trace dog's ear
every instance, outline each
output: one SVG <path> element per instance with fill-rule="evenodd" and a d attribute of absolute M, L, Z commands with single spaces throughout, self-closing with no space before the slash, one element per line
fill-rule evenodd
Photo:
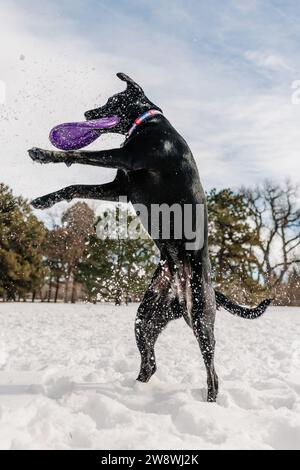
<path fill-rule="evenodd" d="M 127 87 L 130 88 L 135 89 L 136 91 L 144 93 L 141 87 L 132 79 L 127 75 L 123 73 L 118 73 L 116 74 L 119 79 L 126 82 L 127 83 Z"/>

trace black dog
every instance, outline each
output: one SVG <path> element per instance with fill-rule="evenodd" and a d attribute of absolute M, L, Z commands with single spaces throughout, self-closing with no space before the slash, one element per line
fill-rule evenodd
<path fill-rule="evenodd" d="M 107 184 L 91 186 L 78 185 L 69 187 L 34 200 L 31 204 L 36 208 L 47 208 L 62 200 L 70 201 L 74 198 L 87 198 L 101 200 L 118 201 L 120 196 L 126 195 L 133 204 L 142 204 L 148 208 L 149 224 L 162 223 L 151 219 L 151 205 L 156 204 L 178 205 L 182 207 L 186 204 L 195 209 L 198 205 L 205 208 L 202 223 L 203 243 L 197 247 L 187 249 L 187 238 L 183 235 L 180 240 L 173 235 L 168 239 L 162 238 L 160 225 L 155 242 L 161 253 L 161 260 L 155 272 L 151 283 L 138 310 L 135 328 L 137 344 L 141 355 L 141 367 L 138 380 L 146 383 L 156 370 L 154 347 L 159 334 L 169 321 L 183 316 L 188 325 L 192 328 L 200 347 L 207 371 L 208 401 L 216 401 L 218 389 L 218 380 L 214 366 L 214 351 L 215 347 L 214 328 L 216 305 L 220 305 L 235 315 L 251 319 L 260 317 L 272 300 L 267 299 L 254 309 L 243 308 L 231 301 L 221 293 L 214 291 L 211 280 L 211 269 L 208 250 L 207 221 L 205 195 L 200 182 L 197 168 L 192 154 L 187 144 L 163 115 L 161 110 L 146 97 L 141 87 L 123 73 L 118 73 L 118 77 L 127 83 L 127 89 L 111 97 L 104 106 L 84 113 L 87 120 L 114 115 L 118 115 L 121 119 L 120 123 L 114 128 L 107 131 L 128 135 L 122 148 L 100 151 L 48 151 L 36 148 L 29 150 L 29 154 L 32 159 L 41 163 L 64 163 L 68 166 L 77 163 L 118 169 L 115 181 Z M 155 111 L 146 115 L 145 119 L 128 134 L 135 120 L 151 109 Z M 193 210 L 192 223 L 195 228 L 195 210 Z"/>

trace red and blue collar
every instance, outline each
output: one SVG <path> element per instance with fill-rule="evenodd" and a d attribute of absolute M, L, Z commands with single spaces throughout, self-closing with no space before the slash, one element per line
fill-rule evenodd
<path fill-rule="evenodd" d="M 134 123 L 130 129 L 127 134 L 127 137 L 128 139 L 139 125 L 150 117 L 151 117 L 158 114 L 162 115 L 162 112 L 154 109 L 152 109 L 146 112 L 136 119 L 135 119 Z"/>

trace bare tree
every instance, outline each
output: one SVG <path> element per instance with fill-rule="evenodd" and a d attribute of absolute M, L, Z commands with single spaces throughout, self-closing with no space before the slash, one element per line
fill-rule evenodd
<path fill-rule="evenodd" d="M 299 196 L 298 187 L 287 180 L 283 186 L 270 181 L 265 181 L 264 185 L 258 186 L 254 189 L 243 188 L 242 190 L 248 202 L 252 221 L 259 241 L 257 249 L 257 267 L 260 278 L 268 288 L 274 289 L 284 280 L 294 263 L 300 262 L 300 219 Z"/>

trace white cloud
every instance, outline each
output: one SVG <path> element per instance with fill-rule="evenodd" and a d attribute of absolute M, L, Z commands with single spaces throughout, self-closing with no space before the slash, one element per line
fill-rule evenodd
<path fill-rule="evenodd" d="M 256 65 L 263 68 L 274 70 L 279 70 L 284 69 L 282 70 L 292 71 L 292 69 L 287 63 L 285 59 L 279 54 L 262 52 L 263 51 L 246 51 L 245 56 L 247 59 L 251 61 Z"/>
<path fill-rule="evenodd" d="M 247 14 L 256 10 L 258 6 L 258 0 L 233 0 L 232 2 L 232 6 L 236 8 L 242 12 L 242 13 Z"/>

